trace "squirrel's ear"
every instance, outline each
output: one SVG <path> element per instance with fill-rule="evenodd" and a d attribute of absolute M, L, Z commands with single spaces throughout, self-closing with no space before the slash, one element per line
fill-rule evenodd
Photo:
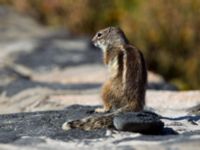
<path fill-rule="evenodd" d="M 108 32 L 111 32 L 112 30 L 121 31 L 120 27 L 116 26 L 117 27 L 114 26 L 110 26 Z"/>
<path fill-rule="evenodd" d="M 112 29 L 112 27 L 109 27 L 108 33 L 109 32 L 110 33 Z"/>

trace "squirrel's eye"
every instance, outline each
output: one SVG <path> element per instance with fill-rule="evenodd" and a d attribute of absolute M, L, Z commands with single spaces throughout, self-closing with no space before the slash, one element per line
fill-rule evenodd
<path fill-rule="evenodd" d="M 102 35 L 102 33 L 98 33 L 97 36 L 97 37 L 101 37 Z"/>

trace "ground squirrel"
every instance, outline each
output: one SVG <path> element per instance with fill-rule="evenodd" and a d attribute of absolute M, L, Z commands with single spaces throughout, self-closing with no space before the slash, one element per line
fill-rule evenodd
<path fill-rule="evenodd" d="M 97 108 L 94 112 L 103 112 L 80 120 L 70 121 L 63 124 L 63 129 L 67 130 L 73 128 L 78 128 L 86 130 L 90 130 L 95 129 L 112 127 L 113 125 L 112 121 L 113 117 L 116 113 L 130 111 L 142 111 L 145 104 L 145 96 L 147 77 L 147 72 L 146 68 L 145 61 L 141 52 L 137 48 L 132 45 L 130 45 L 124 33 L 120 28 L 114 27 L 109 27 L 98 31 L 91 41 L 95 44 L 94 45 L 102 49 L 103 53 L 104 63 L 108 68 L 109 74 L 109 78 L 104 84 L 102 88 L 102 92 L 103 108 Z M 110 113 L 104 113 L 108 111 Z"/>

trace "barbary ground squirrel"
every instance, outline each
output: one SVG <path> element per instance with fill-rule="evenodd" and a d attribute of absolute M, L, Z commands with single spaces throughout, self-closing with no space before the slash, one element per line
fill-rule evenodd
<path fill-rule="evenodd" d="M 141 52 L 134 46 L 129 44 L 129 42 L 125 36 L 124 32 L 120 29 L 116 27 L 109 27 L 98 31 L 91 41 L 95 44 L 94 45 L 102 49 L 103 53 L 104 63 L 108 68 L 109 74 L 109 78 L 104 84 L 102 88 L 102 92 L 103 108 L 98 108 L 94 111 L 99 113 L 80 120 L 71 121 L 64 123 L 62 127 L 64 130 L 68 130 L 72 128 L 79 128 L 85 130 L 89 130 L 101 128 L 113 128 L 113 118 L 117 113 L 131 111 L 142 111 L 145 104 L 145 95 L 147 79 L 147 73 L 145 61 Z"/>

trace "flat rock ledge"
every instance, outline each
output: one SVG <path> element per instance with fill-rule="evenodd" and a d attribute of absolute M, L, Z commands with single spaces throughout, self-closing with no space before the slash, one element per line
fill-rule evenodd
<path fill-rule="evenodd" d="M 106 136 L 106 129 L 97 130 L 93 131 L 83 131 L 78 129 L 74 129 L 67 131 L 62 130 L 61 126 L 65 121 L 74 120 L 89 116 L 94 109 L 94 107 L 90 106 L 73 105 L 68 107 L 64 110 L 56 111 L 45 111 L 41 112 L 21 113 L 2 115 L 0 115 L 0 143 L 7 143 L 12 142 L 24 136 L 30 136 L 34 137 L 39 136 L 45 136 L 54 139 L 66 141 L 73 139 L 94 138 L 101 138 Z M 128 131 L 153 134 L 159 133 L 163 128 L 164 124 L 160 121 L 158 116 L 156 114 L 147 112 L 139 112 L 137 113 L 126 113 L 118 115 L 114 118 L 114 122 L 116 129 L 124 131 Z"/>
<path fill-rule="evenodd" d="M 53 139 L 65 141 L 68 141 L 72 139 L 82 139 L 87 138 L 85 139 L 105 137 L 105 130 L 99 130 L 88 132 L 76 129 L 72 130 L 66 132 L 66 131 L 62 130 L 62 125 L 65 121 L 77 119 L 85 117 L 89 115 L 91 113 L 87 113 L 95 108 L 89 106 L 73 105 L 68 107 L 64 110 L 56 111 L 50 111 L 23 113 L 10 114 L 0 115 L 0 143 L 8 143 L 13 142 L 18 140 L 22 137 L 27 136 L 33 137 L 44 136 Z"/>
<path fill-rule="evenodd" d="M 165 127 L 159 116 L 151 112 L 127 113 L 117 115 L 114 119 L 114 125 L 119 130 L 101 129 L 92 131 L 85 131 L 77 129 L 74 129 L 67 131 L 62 130 L 62 124 L 67 121 L 79 119 L 89 116 L 96 107 L 94 106 L 72 105 L 63 110 L 22 113 L 0 115 L 0 149 L 24 150 L 27 149 L 33 150 L 37 149 L 41 150 L 46 149 L 63 149 L 67 148 L 72 149 L 120 149 L 129 149 L 138 148 L 147 149 L 154 143 L 153 149 L 170 149 L 175 147 L 178 149 L 182 149 L 186 141 L 188 141 L 187 148 L 191 148 L 194 144 L 199 147 L 199 143 L 200 135 L 199 137 L 200 130 L 188 131 L 178 134 L 171 129 L 178 126 L 180 129 L 180 124 L 176 118 L 176 120 L 172 119 L 165 121 Z M 125 131 L 130 131 L 140 132 L 145 131 L 145 134 L 142 134 L 130 132 L 123 132 Z M 160 133 L 157 135 L 145 135 L 154 130 L 153 134 Z M 198 125 L 191 125 L 194 126 L 198 129 Z M 196 116 L 196 121 L 200 117 Z"/>

